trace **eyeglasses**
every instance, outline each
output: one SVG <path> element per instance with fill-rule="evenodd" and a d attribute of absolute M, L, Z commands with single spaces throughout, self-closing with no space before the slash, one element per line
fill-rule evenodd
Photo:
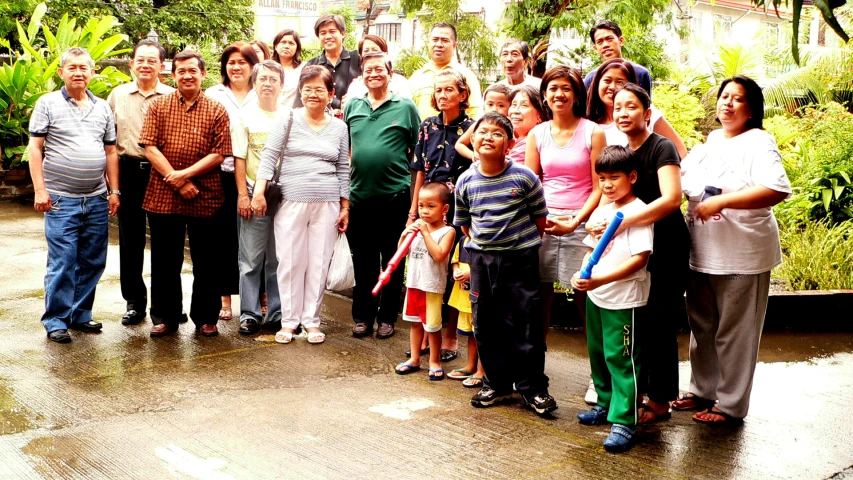
<path fill-rule="evenodd" d="M 135 58 L 133 62 L 134 62 L 135 65 L 144 65 L 155 66 L 160 63 L 160 62 L 159 58 L 138 57 L 140 58 Z"/>
<path fill-rule="evenodd" d="M 328 90 L 324 88 L 318 88 L 302 87 L 301 93 L 306 96 L 310 96 L 314 95 L 321 96 L 328 94 Z"/>
<path fill-rule="evenodd" d="M 257 78 L 256 83 L 265 83 L 274 84 L 272 85 L 280 84 L 280 78 L 277 76 L 261 76 Z"/>
<path fill-rule="evenodd" d="M 499 132 L 490 132 L 479 130 L 475 132 L 475 135 L 483 139 L 488 138 L 495 140 L 502 140 L 506 138 L 506 134 Z"/>

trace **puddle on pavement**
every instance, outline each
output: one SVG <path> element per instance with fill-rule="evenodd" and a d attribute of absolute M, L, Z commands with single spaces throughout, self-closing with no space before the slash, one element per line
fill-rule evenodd
<path fill-rule="evenodd" d="M 34 426 L 30 419 L 32 415 L 28 409 L 18 404 L 14 396 L 11 388 L 5 385 L 8 380 L 0 378 L 0 436 L 14 434 L 32 429 Z"/>

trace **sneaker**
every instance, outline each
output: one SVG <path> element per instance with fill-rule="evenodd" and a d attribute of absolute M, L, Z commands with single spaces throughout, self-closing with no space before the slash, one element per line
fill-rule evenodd
<path fill-rule="evenodd" d="M 621 453 L 626 451 L 630 448 L 635 431 L 627 426 L 619 424 L 613 424 L 609 435 L 604 442 L 603 446 L 608 452 L 617 453 Z"/>
<path fill-rule="evenodd" d="M 502 394 L 497 392 L 489 387 L 483 387 L 479 392 L 472 397 L 471 402 L 472 406 L 479 408 L 483 408 L 488 407 L 496 403 L 510 399 L 512 395 L 512 392 Z"/>
<path fill-rule="evenodd" d="M 537 415 L 544 416 L 549 414 L 558 408 L 555 399 L 547 393 L 537 395 L 529 400 L 525 398 L 525 404 L 533 410 L 534 410 Z"/>
<path fill-rule="evenodd" d="M 607 419 L 608 409 L 607 409 L 597 405 L 592 407 L 592 409 L 587 411 L 583 411 L 577 414 L 580 423 L 586 425 L 599 425 L 607 423 Z"/>
<path fill-rule="evenodd" d="M 586 404 L 593 406 L 597 405 L 598 399 L 597 391 L 596 391 L 594 383 L 591 378 L 589 382 L 588 388 L 585 395 L 584 400 Z"/>

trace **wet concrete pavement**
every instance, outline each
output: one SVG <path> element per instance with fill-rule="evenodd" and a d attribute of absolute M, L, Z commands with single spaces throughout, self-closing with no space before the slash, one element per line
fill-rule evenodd
<path fill-rule="evenodd" d="M 428 382 L 426 373 L 403 377 L 392 372 L 408 343 L 405 331 L 386 341 L 350 337 L 349 301 L 328 295 L 322 313 L 327 342 L 314 347 L 301 338 L 288 345 L 274 344 L 271 330 L 249 338 L 237 334 L 238 321 L 220 322 L 220 337 L 199 338 L 187 323 L 175 337 L 149 339 L 150 321 L 128 328 L 118 323 L 125 306 L 119 291 L 117 238 L 113 230 L 106 271 L 98 289 L 94 317 L 105 324 L 103 334 L 72 333 L 73 342 L 64 346 L 47 341 L 41 322 L 46 251 L 42 217 L 27 206 L 0 203 L 0 466 L 0 479 L 60 478 L 111 479 L 261 479 L 588 478 L 820 479 L 853 477 L 853 334 L 766 334 L 763 341 L 749 416 L 742 428 L 712 428 L 692 422 L 688 413 L 675 413 L 670 421 L 639 429 L 639 442 L 628 454 L 612 455 L 600 448 L 609 428 L 579 426 L 574 415 L 581 410 L 589 372 L 582 332 L 551 331 L 546 369 L 560 407 L 553 420 L 540 419 L 516 403 L 478 411 L 468 404 L 472 391 L 451 380 Z M 681 362 L 682 388 L 687 387 L 689 364 Z M 188 302 L 191 277 L 186 263 L 184 299 Z M 686 359 L 686 336 L 681 336 L 682 358 Z M 457 368 L 465 365 L 460 358 L 447 366 Z"/>

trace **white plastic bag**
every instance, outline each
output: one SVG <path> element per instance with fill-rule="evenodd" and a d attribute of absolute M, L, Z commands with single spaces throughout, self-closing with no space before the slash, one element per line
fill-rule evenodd
<path fill-rule="evenodd" d="M 348 243 L 345 233 L 339 233 L 338 237 L 336 241 L 326 281 L 326 289 L 334 291 L 342 291 L 355 287 L 355 282 L 351 252 Z"/>

